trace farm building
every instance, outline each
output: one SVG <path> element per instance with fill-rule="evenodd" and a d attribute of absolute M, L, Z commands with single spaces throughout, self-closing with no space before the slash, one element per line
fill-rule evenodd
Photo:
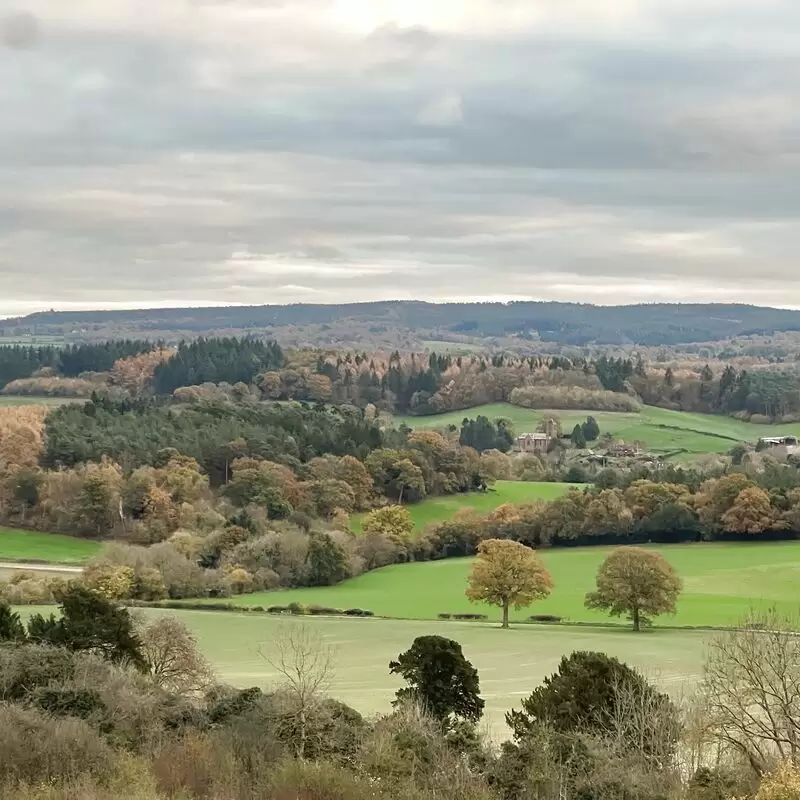
<path fill-rule="evenodd" d="M 798 445 L 798 438 L 795 436 L 781 436 L 777 437 L 763 437 L 759 439 L 759 450 L 776 448 L 780 447 L 785 448 L 787 454 L 792 455 L 797 451 Z"/>
<path fill-rule="evenodd" d="M 607 451 L 607 455 L 613 457 L 637 457 L 642 451 L 642 450 L 638 442 L 630 443 L 626 443 L 617 443 L 610 446 Z"/>
<path fill-rule="evenodd" d="M 547 453 L 552 437 L 546 433 L 537 432 L 533 433 L 525 433 L 515 438 L 515 448 L 521 452 Z"/>

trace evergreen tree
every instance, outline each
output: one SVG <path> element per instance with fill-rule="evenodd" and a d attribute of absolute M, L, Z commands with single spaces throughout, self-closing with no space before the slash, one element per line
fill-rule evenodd
<path fill-rule="evenodd" d="M 596 441 L 600 436 L 600 428 L 596 420 L 593 416 L 589 416 L 585 422 L 581 426 L 583 435 L 586 442 Z"/>
<path fill-rule="evenodd" d="M 419 704 L 432 716 L 446 726 L 454 715 L 470 722 L 477 722 L 483 714 L 484 702 L 480 695 L 478 671 L 464 656 L 461 646 L 458 642 L 436 635 L 417 637 L 409 650 L 399 655 L 396 661 L 389 662 L 390 673 L 401 675 L 409 685 L 397 691 L 395 705 L 410 700 Z"/>
<path fill-rule="evenodd" d="M 583 433 L 581 425 L 577 424 L 574 427 L 570 437 L 572 442 L 575 447 L 581 449 L 586 447 L 586 440 Z"/>
<path fill-rule="evenodd" d="M 5 642 L 23 642 L 27 636 L 18 613 L 14 612 L 8 604 L 4 602 L 0 602 L 0 643 Z"/>
<path fill-rule="evenodd" d="M 62 594 L 60 600 L 61 617 L 57 619 L 52 614 L 46 618 L 39 614 L 32 616 L 28 624 L 28 634 L 31 640 L 46 643 L 76 651 L 87 651 L 97 653 L 107 660 L 117 663 L 130 663 L 144 671 L 147 665 L 141 651 L 141 643 L 134 630 L 133 622 L 128 611 L 115 605 L 98 594 L 78 584 L 71 584 Z"/>

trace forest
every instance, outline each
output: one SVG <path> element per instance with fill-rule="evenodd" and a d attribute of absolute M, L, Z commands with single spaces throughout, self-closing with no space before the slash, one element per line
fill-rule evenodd
<path fill-rule="evenodd" d="M 800 419 L 800 372 L 778 365 L 738 366 L 734 363 L 693 361 L 692 366 L 646 361 L 639 352 L 634 358 L 603 354 L 597 357 L 552 355 L 522 356 L 509 353 L 457 355 L 446 352 L 357 351 L 310 348 L 286 351 L 274 340 L 229 337 L 197 339 L 174 347 L 143 341 L 106 342 L 62 347 L 0 346 L 0 383 L 5 375 L 4 394 L 88 398 L 97 394 L 124 398 L 172 400 L 179 404 L 230 400 L 236 403 L 270 400 L 344 404 L 395 414 L 431 415 L 503 401 L 526 408 L 574 409 L 637 412 L 643 403 L 675 410 L 731 415 L 757 422 L 791 422 Z"/>
<path fill-rule="evenodd" d="M 265 306 L 121 311 L 87 311 L 43 312 L 1 322 L 1 329 L 14 335 L 37 334 L 63 334 L 75 328 L 137 332 L 139 336 L 155 329 L 164 334 L 198 336 L 228 332 L 274 333 L 282 328 L 328 326 L 445 332 L 486 337 L 514 336 L 570 345 L 613 344 L 667 345 L 715 341 L 738 336 L 800 330 L 800 311 L 731 304 L 654 304 L 611 307 L 572 303 L 534 302 L 435 304 L 410 300 L 354 304 Z"/>

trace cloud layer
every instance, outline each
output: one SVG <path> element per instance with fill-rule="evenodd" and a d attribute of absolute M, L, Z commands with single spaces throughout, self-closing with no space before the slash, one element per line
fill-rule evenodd
<path fill-rule="evenodd" d="M 0 313 L 53 307 L 345 301 L 415 298 L 436 300 L 524 298 L 613 302 L 713 300 L 800 306 L 796 261 L 800 223 L 800 6 L 790 0 L 558 0 L 227 0 L 161 0 L 144 6 L 136 0 L 21 0 L 20 8 L 0 12 Z"/>

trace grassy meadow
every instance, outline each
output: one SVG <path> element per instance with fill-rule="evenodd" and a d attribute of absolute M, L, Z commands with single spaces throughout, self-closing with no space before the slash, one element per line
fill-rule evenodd
<path fill-rule="evenodd" d="M 503 715 L 556 669 L 561 656 L 580 649 L 604 651 L 635 666 L 676 695 L 699 678 L 707 633 L 688 631 L 650 631 L 637 635 L 624 630 L 535 626 L 523 626 L 506 631 L 487 625 L 464 623 L 416 622 L 371 619 L 295 618 L 210 612 L 149 609 L 134 612 L 152 615 L 175 614 L 190 626 L 221 680 L 239 687 L 259 686 L 265 688 L 277 683 L 277 676 L 267 659 L 273 651 L 270 644 L 287 626 L 307 625 L 334 649 L 334 675 L 327 693 L 368 714 L 387 712 L 400 681 L 388 672 L 388 662 L 410 646 L 416 636 L 436 634 L 459 640 L 466 655 L 479 670 L 482 695 L 486 702 L 486 720 L 494 737 L 507 738 Z"/>
<path fill-rule="evenodd" d="M 753 607 L 774 606 L 788 612 L 800 612 L 800 542 L 777 543 L 723 543 L 652 546 L 672 564 L 685 583 L 675 617 L 660 617 L 656 624 L 667 626 L 724 626 L 734 624 Z M 380 616 L 408 619 L 435 619 L 438 613 L 482 612 L 489 615 L 490 620 L 500 620 L 500 611 L 496 608 L 471 604 L 464 595 L 472 559 L 465 558 L 413 564 L 395 565 L 367 573 L 333 587 L 273 591 L 235 597 L 232 602 L 244 605 L 287 605 L 292 602 L 344 608 L 357 607 L 370 610 Z M 554 589 L 550 597 L 526 609 L 511 612 L 511 619 L 523 620 L 531 614 L 553 614 L 572 622 L 595 623 L 613 621 L 626 627 L 627 621 L 583 608 L 585 593 L 593 588 L 598 567 L 613 547 L 544 549 L 539 553 L 553 577 Z"/>
<path fill-rule="evenodd" d="M 506 481 L 497 481 L 487 492 L 431 497 L 419 503 L 406 506 L 410 513 L 417 531 L 421 531 L 429 524 L 442 522 L 451 518 L 460 510 L 470 509 L 485 515 L 504 503 L 520 504 L 537 500 L 552 500 L 563 495 L 573 486 L 585 489 L 585 485 L 561 483 Z M 351 529 L 357 533 L 361 531 L 366 512 L 352 516 Z"/>
<path fill-rule="evenodd" d="M 413 428 L 435 429 L 449 425 L 459 427 L 465 417 L 474 418 L 481 414 L 491 419 L 502 417 L 510 419 L 517 433 L 533 431 L 546 413 L 560 417 L 565 432 L 584 421 L 589 414 L 595 417 L 602 433 L 611 433 L 617 438 L 627 441 L 643 441 L 651 451 L 664 453 L 682 449 L 691 454 L 725 453 L 738 442 L 755 443 L 760 436 L 789 434 L 800 435 L 800 423 L 784 425 L 755 425 L 729 417 L 667 410 L 645 405 L 639 413 L 588 411 L 550 411 L 535 409 L 526 409 L 503 403 L 493 403 L 470 409 L 426 417 L 399 416 L 395 418 L 396 424 L 404 423 Z"/>
<path fill-rule="evenodd" d="M 97 542 L 64 535 L 12 529 L 0 527 L 0 561 L 12 562 L 23 561 L 76 565 L 85 563 L 100 552 L 101 544 Z"/>
<path fill-rule="evenodd" d="M 78 402 L 86 402 L 78 398 L 73 398 L 42 396 L 26 396 L 0 395 L 0 407 L 32 406 L 58 406 Z"/>

